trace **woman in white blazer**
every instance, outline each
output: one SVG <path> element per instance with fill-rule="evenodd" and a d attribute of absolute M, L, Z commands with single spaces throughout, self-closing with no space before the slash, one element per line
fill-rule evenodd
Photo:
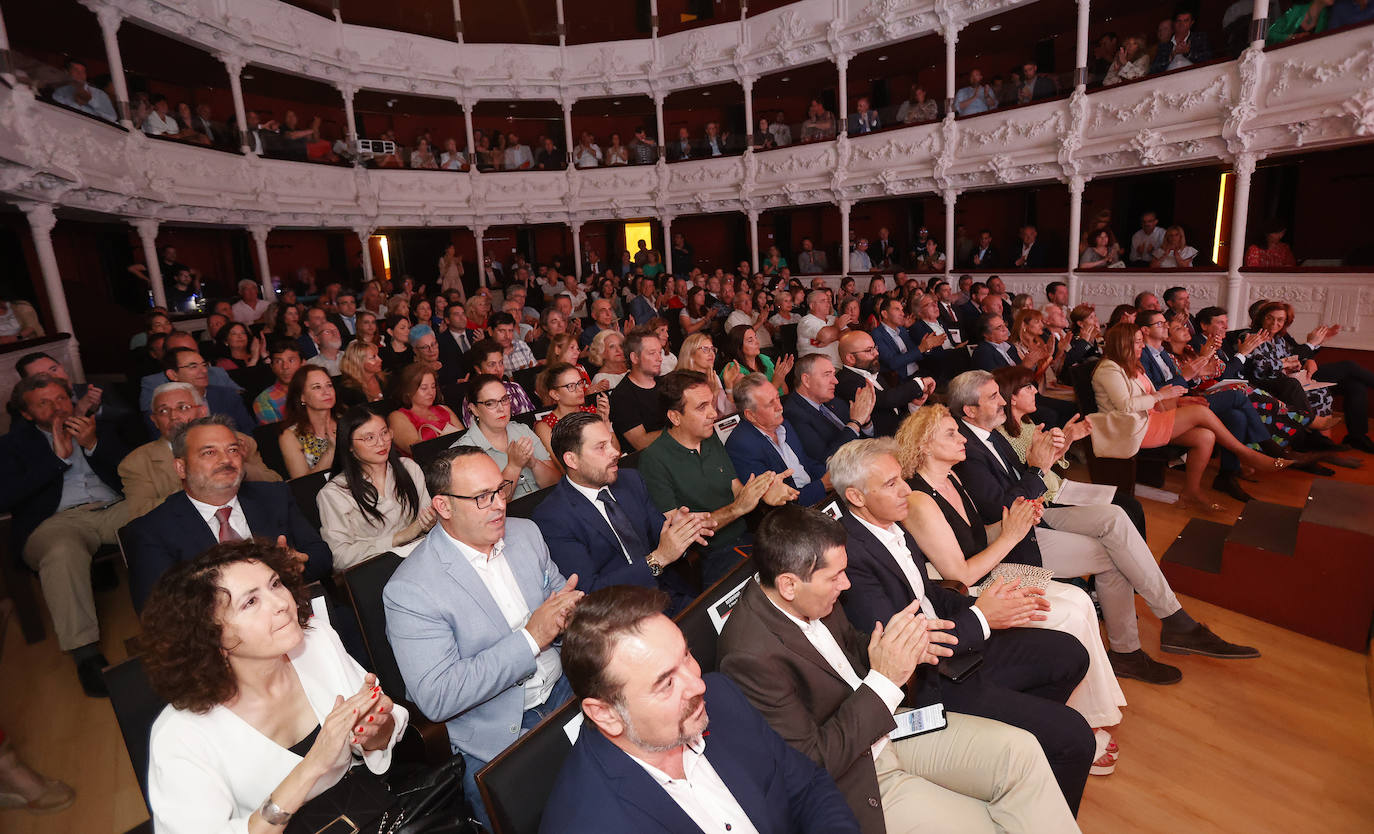
<path fill-rule="evenodd" d="M 144 660 L 151 686 L 169 703 L 152 727 L 148 787 L 154 825 L 159 834 L 278 833 L 307 801 L 335 784 L 360 760 L 375 774 L 389 769 L 392 748 L 406 727 L 408 716 L 347 653 L 329 624 L 314 620 L 293 553 L 259 541 L 242 541 L 218 544 L 194 560 L 175 565 L 155 586 L 142 615 L 148 652 Z"/>
<path fill-rule="evenodd" d="M 1262 471 L 1285 469 L 1292 461 L 1262 454 L 1240 442 L 1223 425 L 1201 396 L 1185 396 L 1187 389 L 1172 384 L 1156 391 L 1142 369 L 1140 357 L 1145 343 L 1137 325 L 1123 322 L 1110 328 L 1106 334 L 1103 359 L 1096 366 L 1091 379 L 1098 411 L 1088 416 L 1094 453 L 1098 457 L 1131 458 L 1142 448 L 1156 448 L 1170 443 L 1188 448 L 1184 487 L 1179 500 L 1186 509 L 1220 511 L 1222 507 L 1204 496 L 1200 482 L 1216 444 L 1234 453 L 1243 463 Z"/>

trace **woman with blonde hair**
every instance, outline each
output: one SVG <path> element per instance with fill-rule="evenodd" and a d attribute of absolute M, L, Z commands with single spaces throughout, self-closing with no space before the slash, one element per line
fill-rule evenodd
<path fill-rule="evenodd" d="M 606 384 L 606 390 L 617 385 L 629 370 L 624 351 L 624 335 L 616 331 L 607 329 L 598 332 L 588 348 L 587 359 L 594 366 L 598 368 L 598 372 L 593 378 L 593 385 Z"/>
<path fill-rule="evenodd" d="M 1115 677 L 1099 632 L 1095 608 L 1086 593 L 1071 584 L 1053 581 L 1027 536 L 1039 519 L 1041 509 L 1037 503 L 1020 498 L 1004 512 L 1001 524 L 984 528 L 973 501 L 952 469 L 964 460 L 966 439 L 945 405 L 929 405 L 907 417 L 896 432 L 897 456 L 912 491 L 907 499 L 910 512 L 903 524 L 942 578 L 959 581 L 972 588 L 989 576 L 1026 577 L 1025 583 L 1043 587 L 1049 606 L 1045 620 L 1031 621 L 1028 626 L 1057 630 L 1076 636 L 1090 654 L 1089 670 L 1066 703 L 1082 714 L 1096 734 L 1098 745 L 1091 773 L 1104 776 L 1114 770 L 1117 748 L 1107 728 L 1119 724 L 1126 700 Z"/>
<path fill-rule="evenodd" d="M 355 339 L 345 349 L 339 365 L 340 371 L 339 398 L 344 405 L 353 405 L 380 401 L 384 397 L 386 378 L 377 346 Z"/>
<path fill-rule="evenodd" d="M 1181 226 L 1175 225 L 1167 228 L 1161 245 L 1153 254 L 1150 268 L 1190 268 L 1199 253 L 1195 248 L 1187 245 L 1184 232 Z"/>
<path fill-rule="evenodd" d="M 707 378 L 711 388 L 718 419 L 734 414 L 736 410 L 731 394 L 734 385 L 744 374 L 737 366 L 733 368 L 727 366 L 723 372 L 724 376 L 718 376 L 715 371 L 717 351 L 709 334 L 698 332 L 686 337 L 678 354 L 677 370 L 691 370 L 703 373 Z"/>

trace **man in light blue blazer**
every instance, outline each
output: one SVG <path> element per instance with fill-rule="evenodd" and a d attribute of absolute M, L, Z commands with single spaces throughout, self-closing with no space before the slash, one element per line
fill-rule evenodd
<path fill-rule="evenodd" d="M 383 592 L 388 637 L 411 700 L 432 721 L 446 723 L 452 750 L 466 761 L 465 790 L 478 818 L 489 826 L 473 775 L 518 737 L 572 698 L 555 644 L 582 592 L 576 590 L 577 575 L 563 579 L 533 521 L 506 517 L 506 494 L 511 486 L 493 460 L 479 448 L 459 446 L 445 451 L 426 469 L 426 482 L 439 523 L 389 580 Z"/>

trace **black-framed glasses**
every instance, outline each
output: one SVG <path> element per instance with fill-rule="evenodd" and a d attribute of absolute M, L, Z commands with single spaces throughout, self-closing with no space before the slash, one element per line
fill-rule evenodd
<path fill-rule="evenodd" d="M 579 389 L 585 389 L 589 387 L 588 381 L 580 378 L 574 381 L 553 387 L 565 390 L 571 393 Z"/>
<path fill-rule="evenodd" d="M 511 396 L 507 394 L 497 399 L 475 401 L 475 404 L 491 409 L 495 409 L 499 406 L 509 406 L 511 402 Z"/>
<path fill-rule="evenodd" d="M 444 492 L 437 493 L 443 496 L 473 501 L 477 509 L 488 509 L 499 495 L 504 499 L 505 490 L 514 484 L 513 480 L 506 479 L 500 482 L 497 488 L 471 496 L 467 496 Z"/>

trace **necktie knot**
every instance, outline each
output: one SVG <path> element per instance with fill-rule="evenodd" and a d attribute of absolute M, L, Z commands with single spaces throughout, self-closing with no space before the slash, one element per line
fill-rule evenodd
<path fill-rule="evenodd" d="M 239 541 L 243 539 L 233 528 L 230 524 L 230 519 L 233 509 L 230 505 L 218 508 L 215 512 L 215 516 L 219 523 L 218 536 L 218 540 L 220 543 Z"/>

